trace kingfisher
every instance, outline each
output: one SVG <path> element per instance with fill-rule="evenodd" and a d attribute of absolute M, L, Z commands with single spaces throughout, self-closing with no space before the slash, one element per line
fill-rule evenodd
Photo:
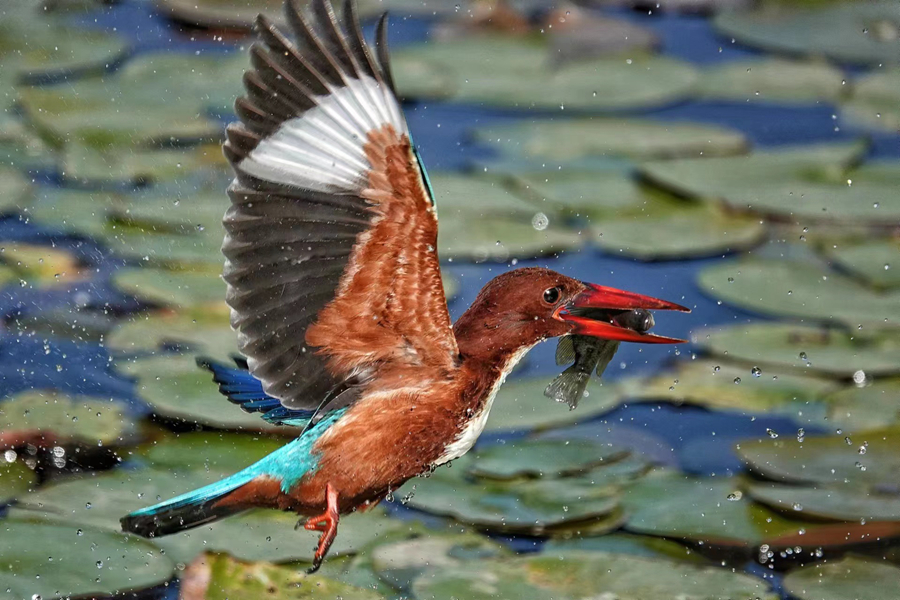
<path fill-rule="evenodd" d="M 437 212 L 429 179 L 409 132 L 393 81 L 386 47 L 386 14 L 379 19 L 371 47 L 364 38 L 353 0 L 345 1 L 340 20 L 328 0 L 312 0 L 307 11 L 295 0 L 286 0 L 285 11 L 290 37 L 262 15 L 256 20 L 257 39 L 250 48 L 251 67 L 242 78 L 246 93 L 234 103 L 239 121 L 228 126 L 223 150 L 236 175 L 227 192 L 231 202 L 223 219 L 226 298 L 242 358 L 233 366 L 205 360 L 222 393 L 245 410 L 259 412 L 267 422 L 298 428 L 298 436 L 280 449 L 226 479 L 122 517 L 122 530 L 147 537 L 168 536 L 257 506 L 297 512 L 305 529 L 320 533 L 311 571 L 317 571 L 336 536 L 340 515 L 372 507 L 412 477 L 422 475 L 467 453 L 481 434 L 499 387 L 522 356 L 542 340 L 571 334 L 626 342 L 675 343 L 680 341 L 623 325 L 622 312 L 636 309 L 689 311 L 676 303 L 585 282 L 542 268 L 518 268 L 487 282 L 469 309 L 452 324 L 443 290 L 437 250 Z"/>

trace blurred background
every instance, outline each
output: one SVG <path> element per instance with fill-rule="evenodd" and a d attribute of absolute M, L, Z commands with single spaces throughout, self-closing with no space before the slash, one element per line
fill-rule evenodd
<path fill-rule="evenodd" d="M 229 404 L 194 362 L 198 354 L 228 361 L 237 349 L 224 302 L 220 248 L 229 171 L 219 148 L 244 71 L 256 13 L 281 20 L 281 0 L 0 0 L 0 591 L 3 598 L 283 599 L 506 598 L 896 600 L 900 576 L 900 5 L 896 1 L 744 0 L 458 0 L 358 0 L 370 35 L 375 16 L 389 9 L 393 69 L 413 134 L 433 180 L 440 211 L 440 250 L 452 316 L 459 316 L 487 280 L 514 266 L 543 265 L 575 277 L 687 304 L 692 314 L 658 315 L 657 333 L 691 339 L 679 347 L 624 346 L 575 411 L 542 396 L 545 386 L 565 367 L 554 364 L 555 342 L 540 345 L 500 391 L 484 436 L 473 452 L 429 478 L 412 480 L 375 511 L 344 519 L 332 555 L 318 575 L 304 576 L 316 539 L 287 514 L 257 511 L 153 542 L 117 534 L 120 515 L 231 474 L 284 443 L 295 431 L 275 428 Z"/>

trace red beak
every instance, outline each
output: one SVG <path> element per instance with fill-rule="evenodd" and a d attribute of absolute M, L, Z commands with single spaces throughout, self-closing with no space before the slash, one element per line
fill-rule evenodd
<path fill-rule="evenodd" d="M 659 310 L 672 310 L 690 313 L 690 309 L 681 305 L 652 297 L 588 283 L 584 283 L 587 289 L 557 311 L 556 317 L 574 325 L 572 333 L 612 340 L 645 343 L 682 343 L 686 340 L 661 336 L 637 331 L 622 326 L 611 319 L 603 320 L 591 317 L 600 314 L 607 314 L 601 311 L 627 311 L 636 309 Z M 578 312 L 592 314 L 587 316 Z"/>

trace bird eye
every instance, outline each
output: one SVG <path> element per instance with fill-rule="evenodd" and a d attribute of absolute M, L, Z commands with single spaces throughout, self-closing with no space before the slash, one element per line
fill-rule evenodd
<path fill-rule="evenodd" d="M 559 299 L 560 295 L 560 291 L 558 287 L 554 287 L 546 289 L 543 293 L 543 300 L 548 304 L 555 304 Z"/>

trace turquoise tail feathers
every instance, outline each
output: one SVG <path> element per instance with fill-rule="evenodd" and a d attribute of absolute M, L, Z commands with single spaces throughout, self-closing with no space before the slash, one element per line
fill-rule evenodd
<path fill-rule="evenodd" d="M 329 413 L 301 436 L 239 472 L 222 480 L 155 505 L 132 512 L 120 520 L 122 530 L 146 537 L 158 537 L 175 533 L 215 521 L 241 511 L 245 508 L 217 504 L 231 493 L 260 476 L 280 481 L 282 492 L 286 493 L 297 484 L 304 475 L 314 470 L 318 462 L 318 455 L 311 451 L 316 440 L 344 414 L 345 408 Z"/>

